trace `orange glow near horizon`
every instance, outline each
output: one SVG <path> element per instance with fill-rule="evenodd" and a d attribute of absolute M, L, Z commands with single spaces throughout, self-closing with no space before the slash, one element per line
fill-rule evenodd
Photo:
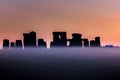
<path fill-rule="evenodd" d="M 71 38 L 71 34 L 74 33 L 79 33 L 83 34 L 83 38 L 87 38 L 90 40 L 97 36 L 100 36 L 101 38 L 102 45 L 111 44 L 116 45 L 120 45 L 120 4 L 119 6 L 120 1 L 118 0 L 68 0 L 62 0 L 58 1 L 54 0 L 35 0 L 33 1 L 29 0 L 23 1 L 25 0 L 11 0 L 13 1 L 7 0 L 1 0 L 0 3 L 0 42 L 2 47 L 2 40 L 7 38 L 8 39 L 11 41 L 15 41 L 17 39 L 23 39 L 22 33 L 27 32 L 32 31 L 32 30 L 37 32 L 37 37 L 39 38 L 43 38 L 49 43 L 51 40 L 52 42 L 52 32 L 55 31 L 66 31 L 68 35 L 68 38 Z"/>

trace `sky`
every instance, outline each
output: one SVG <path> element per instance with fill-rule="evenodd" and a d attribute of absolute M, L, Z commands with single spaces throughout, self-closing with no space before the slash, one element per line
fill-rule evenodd
<path fill-rule="evenodd" d="M 72 37 L 71 34 L 74 33 L 79 33 L 83 34 L 83 38 L 88 38 L 89 40 L 93 39 L 97 36 L 100 36 L 102 45 L 110 44 L 119 45 L 120 45 L 120 4 L 120 0 L 0 0 L 0 46 L 2 46 L 3 39 L 8 39 L 12 42 L 13 42 L 17 39 L 23 39 L 23 33 L 29 32 L 32 31 L 32 30 L 37 32 L 37 37 L 40 38 L 44 38 L 47 43 L 49 44 L 50 41 L 52 41 L 52 32 L 55 31 L 66 31 L 69 39 L 70 38 Z"/>

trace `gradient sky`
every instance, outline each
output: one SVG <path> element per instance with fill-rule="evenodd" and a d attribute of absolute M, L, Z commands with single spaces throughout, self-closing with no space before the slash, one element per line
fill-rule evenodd
<path fill-rule="evenodd" d="M 36 31 L 38 35 L 36 35 L 40 38 L 44 38 L 48 43 L 52 40 L 52 32 L 55 31 L 67 31 L 68 35 L 68 38 L 71 38 L 71 34 L 74 33 L 79 33 L 83 34 L 83 38 L 89 38 L 89 40 L 92 39 L 97 36 L 101 36 L 102 45 L 109 44 L 120 45 L 120 0 L 0 0 L 0 42 L 2 46 L 2 40 L 5 38 L 9 39 L 10 41 L 14 41 L 17 39 L 23 39 L 22 33 L 23 34 L 24 32 L 28 32 L 32 30 Z"/>

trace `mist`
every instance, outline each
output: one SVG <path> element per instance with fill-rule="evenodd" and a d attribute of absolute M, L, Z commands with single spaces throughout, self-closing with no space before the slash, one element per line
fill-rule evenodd
<path fill-rule="evenodd" d="M 81 80 L 79 79 L 86 80 L 91 80 L 89 79 L 96 80 L 105 80 L 112 79 L 114 80 L 119 79 L 120 63 L 120 49 L 118 48 L 53 48 L 49 49 L 41 48 L 34 48 L 20 49 L 14 48 L 16 49 L 5 49 L 0 51 L 0 78 L 3 80 L 7 78 L 12 79 L 18 80 L 18 79 L 22 80 L 20 79 L 37 80 L 35 79 L 45 80 Z"/>

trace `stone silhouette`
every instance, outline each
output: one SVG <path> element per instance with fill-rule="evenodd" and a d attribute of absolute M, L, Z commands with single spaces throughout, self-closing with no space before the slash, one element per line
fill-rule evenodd
<path fill-rule="evenodd" d="M 100 37 L 95 37 L 95 39 L 90 41 L 86 38 L 82 38 L 82 34 L 77 33 L 73 33 L 72 35 L 72 39 L 67 39 L 67 33 L 65 32 L 54 32 L 52 33 L 53 35 L 53 40 L 50 44 L 50 47 L 80 47 L 84 48 L 89 47 L 101 47 Z M 9 48 L 9 45 L 11 48 L 16 47 L 22 48 L 25 47 L 23 48 L 30 47 L 38 47 L 36 46 L 41 47 L 46 47 L 47 49 L 47 43 L 41 38 L 37 40 L 39 41 L 36 41 L 36 32 L 32 31 L 28 33 L 23 33 L 23 43 L 22 45 L 22 40 L 16 40 L 15 44 L 14 42 L 12 42 L 10 43 L 8 39 L 4 39 L 3 42 L 3 48 Z"/>
<path fill-rule="evenodd" d="M 96 37 L 95 40 L 91 40 L 90 43 L 90 47 L 101 47 L 100 38 L 101 37 Z"/>
<path fill-rule="evenodd" d="M 95 40 L 91 40 L 90 43 L 90 47 L 95 47 Z"/>
<path fill-rule="evenodd" d="M 14 45 L 18 48 L 22 48 L 22 40 L 16 40 L 16 45 Z"/>
<path fill-rule="evenodd" d="M 11 48 L 14 48 L 15 47 L 15 43 L 13 42 L 11 42 L 10 45 Z"/>
<path fill-rule="evenodd" d="M 72 38 L 70 42 L 70 45 L 68 46 L 73 47 L 82 47 L 82 38 L 81 40 L 82 34 L 80 34 L 74 33 L 73 35 L 72 33 Z"/>
<path fill-rule="evenodd" d="M 45 41 L 43 40 L 45 39 L 38 39 L 38 47 L 47 47 L 47 45 Z"/>
<path fill-rule="evenodd" d="M 89 47 L 89 43 L 88 39 L 82 39 L 84 43 L 84 48 Z"/>
<path fill-rule="evenodd" d="M 67 47 L 67 37 L 66 32 L 53 32 L 53 42 L 51 42 L 51 47 Z"/>
<path fill-rule="evenodd" d="M 3 48 L 9 48 L 9 44 L 10 44 L 8 39 L 4 39 L 3 42 Z"/>
<path fill-rule="evenodd" d="M 97 37 L 95 38 L 96 46 L 97 47 L 101 47 L 100 38 L 101 37 Z"/>
<path fill-rule="evenodd" d="M 33 31 L 29 33 L 25 33 L 23 34 L 24 38 L 23 43 L 24 41 L 24 47 L 36 47 L 36 32 L 33 32 Z"/>

